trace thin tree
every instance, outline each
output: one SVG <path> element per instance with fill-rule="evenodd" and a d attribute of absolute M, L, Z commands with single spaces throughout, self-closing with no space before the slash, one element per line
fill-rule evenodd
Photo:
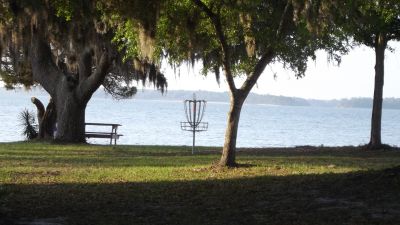
<path fill-rule="evenodd" d="M 161 12 L 156 36 L 165 56 L 172 65 L 179 65 L 183 62 L 194 62 L 201 59 L 204 74 L 214 72 L 219 80 L 221 67 L 229 88 L 230 98 L 230 105 L 223 149 L 221 158 L 219 162 L 220 166 L 236 166 L 235 154 L 240 115 L 242 107 L 247 97 L 268 64 L 278 61 L 283 63 L 285 67 L 294 71 L 297 77 L 302 77 L 305 72 L 308 59 L 315 58 L 315 50 L 322 48 L 329 48 L 331 54 L 336 50 L 344 50 L 340 37 L 333 35 L 321 35 L 328 34 L 329 26 L 318 27 L 311 18 L 316 19 L 321 11 L 328 7 L 327 3 L 320 1 L 314 5 L 307 1 L 266 1 L 262 0 L 246 1 L 212 1 L 193 0 L 189 1 L 169 1 Z M 239 88 L 235 82 L 235 76 L 245 76 L 245 81 Z M 321 24 L 329 24 L 322 21 L 330 18 L 321 17 Z M 314 32 L 309 28 L 315 28 Z"/>
<path fill-rule="evenodd" d="M 388 42 L 400 40 L 400 1 L 396 0 L 387 0 L 367 1 L 359 0 L 347 1 L 343 0 L 338 6 L 341 6 L 335 10 L 338 14 L 339 18 L 337 22 L 349 35 L 353 37 L 355 42 L 373 48 L 375 52 L 375 77 L 371 123 L 371 130 L 368 148 L 373 149 L 377 149 L 382 148 L 381 128 L 384 79 L 384 70 L 385 52 L 388 47 Z"/>

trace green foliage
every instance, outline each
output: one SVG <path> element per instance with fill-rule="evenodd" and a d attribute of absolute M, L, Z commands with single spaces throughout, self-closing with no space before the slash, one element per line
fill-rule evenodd
<path fill-rule="evenodd" d="M 231 68 L 234 75 L 250 75 L 254 70 L 256 63 L 264 54 L 272 49 L 274 53 L 274 60 L 281 62 L 288 68 L 293 70 L 299 76 L 304 75 L 308 59 L 315 57 L 314 52 L 318 49 L 324 49 L 333 54 L 337 52 L 343 53 L 347 50 L 344 46 L 343 36 L 335 36 L 336 34 L 330 26 L 326 25 L 326 29 L 332 29 L 320 34 L 311 32 L 306 22 L 307 19 L 297 12 L 303 8 L 290 5 L 287 15 L 283 15 L 286 7 L 286 1 L 267 1 L 263 0 L 245 1 L 219 1 L 209 0 L 204 3 L 217 15 L 220 20 L 225 37 L 230 50 Z M 198 60 L 202 60 L 204 73 L 219 71 L 222 66 L 222 59 L 223 55 L 220 42 L 211 19 L 190 0 L 182 1 L 172 1 L 167 1 L 160 14 L 157 27 L 157 45 L 162 46 L 164 55 L 172 65 L 179 65 L 184 62 L 194 62 Z M 284 18 L 281 37 L 277 37 L 277 32 L 280 28 L 283 16 Z M 338 59 L 338 54 L 333 58 Z M 295 16 L 299 17 L 296 22 Z"/>
<path fill-rule="evenodd" d="M 353 0 L 351 1 L 343 1 L 343 5 L 339 8 L 334 8 L 338 13 L 339 20 L 338 18 L 336 21 L 340 27 L 341 25 L 345 31 L 354 38 L 356 42 L 366 45 L 370 47 L 375 47 L 376 37 L 381 33 L 385 38 L 386 43 L 391 40 L 400 40 L 400 2 L 397 0 L 379 0 L 373 1 Z"/>
<path fill-rule="evenodd" d="M 18 70 L 15 70 L 11 68 L 9 68 L 13 66 L 6 65 L 2 65 L 0 64 L 1 67 L 0 72 L 0 80 L 4 82 L 6 88 L 8 89 L 12 89 L 17 86 L 22 84 L 25 88 L 29 88 L 34 85 L 30 71 L 30 68 L 26 68 L 27 65 L 21 65 Z"/>
<path fill-rule="evenodd" d="M 102 20 L 112 28 L 116 30 L 112 41 L 117 45 L 120 52 L 123 56 L 123 60 L 128 60 L 137 59 L 158 64 L 161 58 L 160 56 L 161 52 L 160 48 L 158 49 L 156 54 L 154 54 L 156 46 L 155 46 L 154 41 L 156 29 L 156 25 L 160 8 L 161 1 L 157 0 L 153 0 L 145 1 L 137 0 L 123 1 L 116 0 L 112 1 L 97 1 L 97 8 L 102 14 Z"/>
<path fill-rule="evenodd" d="M 9 23 L 12 19 L 12 12 L 11 14 L 10 9 L 8 5 L 8 4 L 4 3 L 6 2 L 1 2 L 0 7 L 0 19 L 1 23 Z"/>
<path fill-rule="evenodd" d="M 138 39 L 138 34 L 136 28 L 133 21 L 132 20 L 122 21 L 120 19 L 116 19 L 116 20 L 121 22 L 112 22 L 117 24 L 115 35 L 112 40 L 118 47 L 118 50 L 122 53 L 124 53 L 123 60 L 125 61 L 131 58 L 139 57 L 140 53 Z"/>
<path fill-rule="evenodd" d="M 78 2 L 80 1 L 76 0 L 51 0 L 50 3 L 55 9 L 56 11 L 56 16 L 63 18 L 67 21 L 71 21 L 73 18 L 73 14 L 75 11 L 77 6 L 79 6 Z"/>

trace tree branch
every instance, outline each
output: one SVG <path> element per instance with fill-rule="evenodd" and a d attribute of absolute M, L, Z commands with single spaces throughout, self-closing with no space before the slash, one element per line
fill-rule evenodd
<path fill-rule="evenodd" d="M 267 65 L 272 61 L 275 56 L 275 52 L 270 47 L 269 49 L 260 59 L 255 66 L 253 71 L 251 75 L 249 75 L 239 90 L 244 93 L 243 94 L 247 96 L 250 91 L 257 82 L 257 81 L 261 75 Z"/>
<path fill-rule="evenodd" d="M 212 24 L 213 24 L 222 49 L 223 55 L 223 64 L 228 85 L 232 93 L 235 93 L 237 90 L 231 69 L 231 65 L 230 60 L 231 59 L 230 50 L 226 40 L 226 38 L 224 34 L 219 16 L 217 14 L 213 13 L 211 9 L 205 5 L 205 3 L 200 0 L 192 0 L 194 4 L 198 6 L 202 11 L 204 11 L 211 20 Z"/>
<path fill-rule="evenodd" d="M 79 64 L 79 81 L 82 82 L 84 81 L 91 75 L 92 71 L 92 51 L 89 49 L 85 49 L 83 53 L 80 55 Z"/>
<path fill-rule="evenodd" d="M 45 108 L 42 102 L 38 99 L 34 97 L 32 97 L 31 100 L 32 103 L 36 106 L 37 110 L 37 115 L 39 126 L 39 128 L 42 121 L 43 117 L 45 113 Z"/>
<path fill-rule="evenodd" d="M 56 91 L 59 80 L 63 75 L 61 71 L 57 67 L 52 58 L 51 48 L 50 50 L 49 44 L 44 41 L 42 36 L 38 34 L 38 31 L 33 31 L 31 43 L 30 55 L 32 70 L 33 80 L 39 83 L 51 96 L 55 96 Z"/>
<path fill-rule="evenodd" d="M 289 10 L 289 8 L 291 5 L 291 0 L 288 0 L 280 20 L 278 28 L 276 32 L 276 37 L 278 40 L 281 36 L 285 27 L 285 23 L 287 14 Z"/>
<path fill-rule="evenodd" d="M 105 50 L 102 55 L 100 59 L 99 63 L 96 69 L 87 79 L 83 81 L 79 84 L 79 88 L 77 89 L 79 98 L 83 103 L 87 103 L 87 102 L 95 91 L 96 91 L 103 82 L 108 72 L 110 65 L 111 65 L 108 52 Z"/>
<path fill-rule="evenodd" d="M 267 49 L 266 53 L 264 53 L 255 66 L 253 71 L 251 75 L 249 75 L 241 87 L 240 90 L 245 96 L 247 96 L 261 75 L 267 65 L 272 61 L 275 56 L 275 53 L 272 46 L 270 45 Z M 289 0 L 288 0 L 283 12 L 281 18 L 279 22 L 279 25 L 276 31 L 276 40 L 280 39 L 283 33 L 286 26 L 284 21 L 287 21 L 287 17 L 289 9 L 291 5 L 291 1 Z"/>

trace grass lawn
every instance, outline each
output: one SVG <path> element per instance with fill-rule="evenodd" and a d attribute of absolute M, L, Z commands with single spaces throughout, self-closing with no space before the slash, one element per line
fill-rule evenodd
<path fill-rule="evenodd" d="M 201 148 L 201 153 L 193 156 L 189 147 L 151 146 L 56 145 L 45 143 L 2 143 L 0 147 L 0 224 L 71 224 L 94 225 L 137 224 L 318 224 L 400 224 L 400 150 L 365 151 L 355 147 L 337 148 L 326 148 L 310 147 L 279 149 L 242 149 L 238 152 L 237 159 L 242 166 L 234 169 L 216 169 L 210 166 L 220 158 L 219 148 Z"/>

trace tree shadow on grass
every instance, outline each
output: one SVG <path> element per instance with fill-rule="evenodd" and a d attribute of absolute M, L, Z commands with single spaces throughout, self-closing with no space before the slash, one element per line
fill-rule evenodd
<path fill-rule="evenodd" d="M 132 183 L 58 184 L 6 185 L 0 186 L 0 224 L 6 224 L 11 225 L 23 222 L 47 218 L 59 218 L 60 224 L 95 224 L 99 225 L 140 224 L 219 224 L 346 224 L 400 224 L 400 167 L 376 171 L 368 171 L 343 174 L 303 175 L 287 176 L 269 176 L 250 178 L 200 181 Z"/>

